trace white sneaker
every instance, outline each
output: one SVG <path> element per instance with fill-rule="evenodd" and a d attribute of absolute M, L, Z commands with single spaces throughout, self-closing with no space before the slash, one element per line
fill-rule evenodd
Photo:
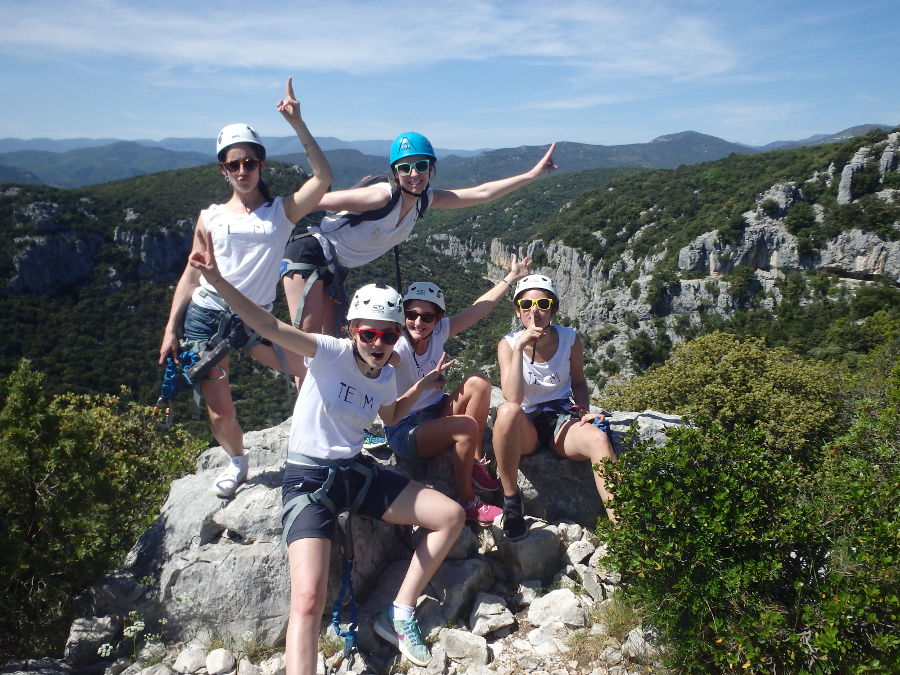
<path fill-rule="evenodd" d="M 246 481 L 248 473 L 249 463 L 249 455 L 243 455 L 238 457 L 230 457 L 230 462 L 228 466 L 216 479 L 213 485 L 213 490 L 220 498 L 229 498 L 233 496 L 239 486 Z"/>

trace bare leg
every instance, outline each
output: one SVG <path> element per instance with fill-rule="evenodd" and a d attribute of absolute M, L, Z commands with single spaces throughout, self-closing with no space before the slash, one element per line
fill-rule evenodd
<path fill-rule="evenodd" d="M 438 568 L 457 539 L 465 523 L 465 514 L 461 506 L 446 496 L 415 481 L 411 481 L 385 512 L 382 518 L 386 522 L 403 525 L 418 525 L 430 531 L 419 544 L 414 552 L 408 569 L 395 600 L 397 604 L 415 607 L 418 598 Z"/>
<path fill-rule="evenodd" d="M 519 464 L 522 456 L 531 454 L 536 450 L 537 434 L 534 426 L 518 405 L 506 401 L 498 407 L 493 430 L 493 440 L 494 454 L 497 462 L 498 474 L 505 496 L 512 497 L 518 493 L 517 477 Z"/>
<path fill-rule="evenodd" d="M 432 419 L 420 425 L 416 433 L 416 451 L 418 456 L 424 459 L 435 457 L 448 449 L 452 449 L 454 475 L 459 498 L 468 504 L 474 495 L 471 481 L 472 469 L 475 452 L 478 427 L 476 421 L 471 417 L 461 415 Z"/>
<path fill-rule="evenodd" d="M 293 540 L 288 549 L 291 584 L 290 609 L 285 645 L 286 675 L 315 675 L 318 650 L 317 638 L 325 605 L 331 544 L 329 539 L 315 538 Z"/>
<path fill-rule="evenodd" d="M 232 400 L 228 375 L 230 362 L 227 355 L 214 367 L 207 373 L 207 379 L 200 383 L 201 390 L 208 409 L 212 434 L 228 455 L 236 457 L 244 455 L 243 440 L 243 432 L 237 421 L 235 408 Z M 224 377 L 217 379 L 224 373 Z"/>
<path fill-rule="evenodd" d="M 478 426 L 475 448 L 475 457 L 479 459 L 483 457 L 482 449 L 490 402 L 491 386 L 490 380 L 484 376 L 472 374 L 465 379 L 449 399 L 448 406 L 445 410 L 444 415 L 467 415 L 475 420 Z"/>
<path fill-rule="evenodd" d="M 591 424 L 572 421 L 564 425 L 556 438 L 554 448 L 557 453 L 564 457 L 577 461 L 590 461 L 592 465 L 599 467 L 593 471 L 596 488 L 604 504 L 608 518 L 613 522 L 617 521 L 614 511 L 609 504 L 612 496 L 606 487 L 602 464 L 604 459 L 615 461 L 616 457 L 606 433 Z"/>

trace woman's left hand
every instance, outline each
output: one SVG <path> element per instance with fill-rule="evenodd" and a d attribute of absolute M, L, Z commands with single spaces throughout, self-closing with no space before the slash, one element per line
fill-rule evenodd
<path fill-rule="evenodd" d="M 578 425 L 588 425 L 593 424 L 595 419 L 599 419 L 602 424 L 606 416 L 601 413 L 599 414 L 587 412 L 581 418 L 578 422 Z"/>
<path fill-rule="evenodd" d="M 530 274 L 530 267 L 531 261 L 530 257 L 526 257 L 519 261 L 516 254 L 512 254 L 510 265 L 510 273 L 515 277 L 509 282 L 512 283 Z"/>
<path fill-rule="evenodd" d="M 300 118 L 300 105 L 295 96 L 292 85 L 292 77 L 289 77 L 287 81 L 285 97 L 277 103 L 277 109 L 289 123 L 299 122 Z"/>
<path fill-rule="evenodd" d="M 446 383 L 446 378 L 443 372 L 456 363 L 455 360 L 451 361 L 445 363 L 446 355 L 444 352 L 435 368 L 420 380 L 420 386 L 427 390 L 430 389 L 438 389 L 443 388 Z"/>

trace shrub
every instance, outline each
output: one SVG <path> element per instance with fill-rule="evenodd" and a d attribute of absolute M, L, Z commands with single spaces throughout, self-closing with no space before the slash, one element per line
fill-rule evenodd
<path fill-rule="evenodd" d="M 897 590 L 900 585 L 900 415 L 900 367 L 894 373 L 890 406 L 879 411 L 864 406 L 846 435 L 800 461 L 766 444 L 762 432 L 741 427 L 728 430 L 702 419 L 695 428 L 672 429 L 664 446 L 637 446 L 606 467 L 620 525 L 609 530 L 610 561 L 622 575 L 624 596 L 635 605 L 653 609 L 649 619 L 660 631 L 672 664 L 679 672 L 822 673 L 889 673 L 900 659 L 900 605 Z"/>
<path fill-rule="evenodd" d="M 0 510 L 5 524 L 0 531 L 0 576 L 3 580 L 4 611 L 0 617 L 0 658 L 60 651 L 70 615 L 70 599 L 121 560 L 138 534 L 150 524 L 168 491 L 170 481 L 191 468 L 192 459 L 203 445 L 176 429 L 166 434 L 158 434 L 142 408 L 113 395 L 62 395 L 49 399 L 44 393 L 44 376 L 32 370 L 28 361 L 22 361 L 16 371 L 0 381 L 0 491 Z"/>
<path fill-rule="evenodd" d="M 703 415 L 729 428 L 739 425 L 763 429 L 769 446 L 797 453 L 819 447 L 834 431 L 837 411 L 841 408 L 842 372 L 837 366 L 803 360 L 785 348 L 767 348 L 761 339 L 749 338 L 741 342 L 731 334 L 715 332 L 675 347 L 671 358 L 661 366 L 629 382 L 610 383 L 603 404 L 611 410 L 636 410 L 653 409 L 690 416 Z"/>

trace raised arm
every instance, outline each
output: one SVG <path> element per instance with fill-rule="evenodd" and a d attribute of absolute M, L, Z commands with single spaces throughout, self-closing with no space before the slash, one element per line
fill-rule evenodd
<path fill-rule="evenodd" d="M 553 160 L 553 154 L 557 145 L 553 142 L 546 153 L 530 171 L 511 177 L 485 183 L 474 187 L 450 190 L 435 190 L 431 207 L 442 209 L 453 209 L 491 202 L 522 187 L 539 177 L 554 171 L 557 167 Z"/>
<path fill-rule="evenodd" d="M 287 80 L 285 97 L 277 103 L 277 108 L 294 130 L 302 144 L 313 174 L 300 188 L 284 201 L 285 213 L 290 220 L 295 223 L 308 213 L 316 209 L 319 201 L 325 193 L 333 179 L 330 165 L 300 115 L 300 105 L 294 94 L 291 76 Z"/>
<path fill-rule="evenodd" d="M 289 350 L 304 356 L 314 357 L 317 349 L 317 342 L 314 334 L 307 333 L 276 319 L 272 314 L 249 299 L 222 277 L 216 263 L 211 235 L 204 229 L 200 237 L 201 247 L 190 254 L 189 265 L 199 271 L 244 322 L 261 336 L 274 342 Z"/>
<path fill-rule="evenodd" d="M 517 281 L 530 273 L 530 258 L 526 257 L 522 261 L 518 261 L 517 255 L 513 254 L 511 259 L 510 270 L 497 284 L 477 299 L 473 304 L 450 318 L 449 336 L 453 336 L 462 331 L 467 329 L 486 316 L 493 310 L 506 293 Z"/>

